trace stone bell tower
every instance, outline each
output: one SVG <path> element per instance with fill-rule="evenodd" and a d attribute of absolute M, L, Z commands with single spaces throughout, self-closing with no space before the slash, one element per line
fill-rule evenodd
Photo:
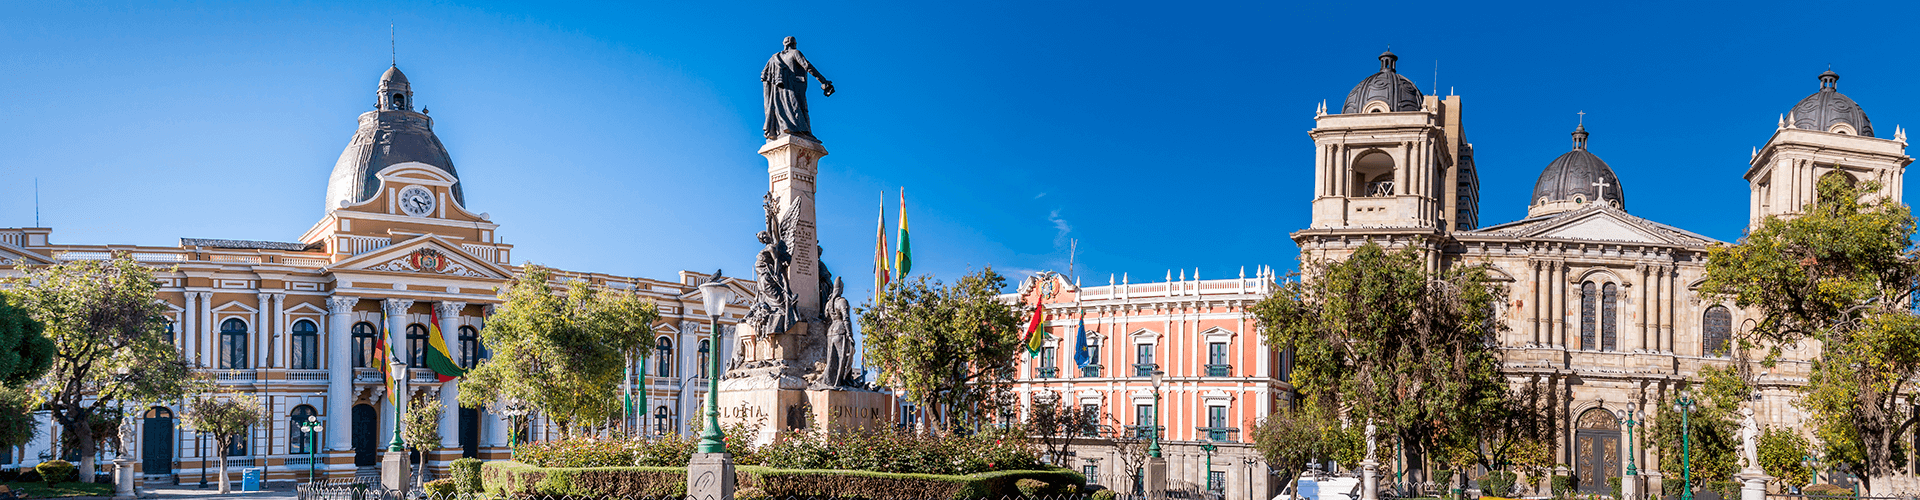
<path fill-rule="evenodd" d="M 1459 96 L 1425 96 L 1410 80 L 1396 72 L 1397 56 L 1389 52 L 1380 55 L 1380 71 L 1363 80 L 1350 91 L 1340 112 L 1330 114 L 1324 102 L 1316 112 L 1316 126 L 1311 133 L 1316 146 L 1312 229 L 1373 228 L 1418 228 L 1443 233 L 1456 229 L 1471 229 L 1477 222 L 1477 183 L 1471 168 L 1470 145 L 1464 143 Z"/>
<path fill-rule="evenodd" d="M 1820 89 L 1802 100 L 1780 117 L 1775 133 L 1764 146 L 1754 151 L 1749 168 L 1744 177 L 1750 184 L 1750 229 L 1757 227 L 1762 219 L 1769 216 L 1798 214 L 1817 201 L 1819 179 L 1829 175 L 1839 175 L 1852 182 L 1871 181 L 1880 185 L 1876 195 L 1898 201 L 1903 199 L 1902 187 L 1904 168 L 1914 160 L 1903 152 L 1907 142 L 1904 130 L 1896 128 L 1892 139 L 1878 138 L 1862 107 L 1837 90 L 1838 75 L 1830 70 L 1819 75 Z"/>

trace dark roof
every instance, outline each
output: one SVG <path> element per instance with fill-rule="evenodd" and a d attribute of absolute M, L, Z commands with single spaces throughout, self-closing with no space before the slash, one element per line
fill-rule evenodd
<path fill-rule="evenodd" d="M 307 250 L 310 245 L 303 243 L 242 240 L 214 239 L 180 238 L 181 247 L 202 247 L 236 249 L 253 249 L 299 251 Z"/>
<path fill-rule="evenodd" d="M 1410 80 L 1394 71 L 1397 56 L 1389 51 L 1380 55 L 1381 70 L 1363 80 L 1351 90 L 1342 109 L 1342 114 L 1359 113 L 1371 101 L 1385 101 L 1389 106 L 1389 111 L 1419 111 L 1423 95 Z"/>
<path fill-rule="evenodd" d="M 1828 131 L 1837 123 L 1846 123 L 1852 126 L 1859 136 L 1874 137 L 1871 125 L 1864 110 L 1851 99 L 1837 91 L 1838 74 L 1829 70 L 1819 75 L 1821 90 L 1803 99 L 1789 111 L 1792 127 L 1802 129 Z"/>
<path fill-rule="evenodd" d="M 1622 185 L 1616 175 L 1606 163 L 1585 148 L 1588 135 L 1581 124 L 1573 134 L 1574 143 L 1573 149 L 1550 162 L 1539 177 L 1529 202 L 1531 206 L 1552 202 L 1571 200 L 1577 195 L 1581 195 L 1583 200 L 1592 201 L 1599 199 L 1617 201 L 1620 209 L 1626 209 Z M 1604 190 L 1593 184 L 1597 182 L 1607 185 Z"/>
<path fill-rule="evenodd" d="M 406 76 L 395 66 L 391 66 L 382 76 L 381 80 L 385 82 L 408 83 Z"/>
<path fill-rule="evenodd" d="M 329 180 L 325 210 L 338 209 L 342 202 L 357 204 L 373 198 L 379 188 L 378 172 L 386 167 L 403 162 L 418 162 L 438 168 L 458 180 L 458 174 L 445 147 L 432 131 L 432 119 L 427 115 L 406 109 L 369 111 L 360 116 L 357 130 L 335 165 Z M 390 68 L 383 76 L 382 89 L 388 88 L 390 83 L 405 83 L 405 77 L 395 68 Z M 451 188 L 456 202 L 465 207 L 462 185 L 456 183 Z"/>

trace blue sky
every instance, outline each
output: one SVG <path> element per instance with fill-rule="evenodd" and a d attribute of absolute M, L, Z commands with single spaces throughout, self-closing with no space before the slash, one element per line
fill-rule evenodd
<path fill-rule="evenodd" d="M 519 259 L 570 269 L 670 279 L 676 270 L 749 269 L 765 183 L 757 70 L 788 34 L 837 86 L 836 96 L 812 99 L 816 132 L 833 153 L 822 162 L 819 229 L 830 267 L 850 278 L 869 273 L 878 204 L 906 187 L 917 270 L 947 279 L 988 264 L 1007 272 L 1066 268 L 1068 238 L 1079 239 L 1078 269 L 1090 284 L 1124 271 L 1138 282 L 1181 268 L 1214 279 L 1263 264 L 1292 268 L 1298 251 L 1287 236 L 1309 222 L 1312 110 L 1323 99 L 1336 109 L 1351 86 L 1377 69 L 1376 55 L 1391 44 L 1406 75 L 1432 94 L 1459 93 L 1482 177 L 1482 225 L 1519 219 L 1540 167 L 1567 150 L 1577 111 L 1585 110 L 1593 150 L 1620 173 L 1632 213 L 1724 240 L 1737 239 L 1748 208 L 1743 174 L 1750 150 L 1769 138 L 1778 115 L 1819 86 L 1814 76 L 1833 64 L 1844 92 L 1864 105 L 1883 136 L 1920 121 L 1920 100 L 1899 97 L 1915 80 L 1910 4 L 1608 3 L 1245 3 L 1008 2 L 480 4 L 403 2 L 78 4 L 15 2 L 0 17 L 0 186 L 0 228 L 33 225 L 32 181 L 39 179 L 41 219 L 58 242 L 175 245 L 179 236 L 293 241 L 321 216 L 326 179 L 389 61 L 388 23 L 397 25 L 398 60 L 455 159 L 471 209 L 491 213 Z M 867 279 L 855 278 L 848 295 L 866 296 Z"/>

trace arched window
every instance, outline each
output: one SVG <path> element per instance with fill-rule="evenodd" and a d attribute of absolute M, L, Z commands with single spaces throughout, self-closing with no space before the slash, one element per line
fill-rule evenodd
<path fill-rule="evenodd" d="M 236 318 L 229 318 L 221 323 L 218 359 L 218 368 L 225 369 L 242 369 L 247 368 L 247 325 L 243 320 Z"/>
<path fill-rule="evenodd" d="M 426 367 L 425 356 L 427 345 L 428 327 L 418 324 L 407 325 L 406 332 L 408 363 L 408 367 Z"/>
<path fill-rule="evenodd" d="M 1601 351 L 1614 351 L 1618 350 L 1617 319 L 1617 300 L 1618 292 L 1616 283 L 1607 283 L 1602 287 L 1601 302 Z"/>
<path fill-rule="evenodd" d="M 668 407 L 663 405 L 656 408 L 654 413 L 655 429 L 657 435 L 666 435 L 670 430 L 670 421 L 671 415 Z"/>
<path fill-rule="evenodd" d="M 477 330 L 470 326 L 461 326 L 458 330 L 458 338 L 461 355 L 461 367 L 470 369 L 474 367 L 481 358 L 480 343 Z"/>
<path fill-rule="evenodd" d="M 303 430 L 303 424 L 310 426 L 319 423 L 316 410 L 311 406 L 303 404 L 295 407 L 290 413 L 289 434 L 289 453 L 296 454 L 306 454 L 319 449 L 315 446 L 321 437 L 318 432 L 310 435 Z"/>
<path fill-rule="evenodd" d="M 672 368 L 674 364 L 672 341 L 667 337 L 663 336 L 656 339 L 656 348 L 659 352 L 657 355 L 657 367 L 655 375 L 659 377 L 668 377 L 672 376 Z"/>
<path fill-rule="evenodd" d="M 167 319 L 164 332 L 164 338 L 167 343 L 171 345 L 175 344 L 176 322 L 170 319 Z"/>
<path fill-rule="evenodd" d="M 698 351 L 699 355 L 699 367 L 698 371 L 700 378 L 706 378 L 710 377 L 708 368 L 710 352 L 710 341 L 707 339 L 702 339 L 699 343 Z"/>
<path fill-rule="evenodd" d="M 1703 355 L 1710 356 L 1728 356 L 1731 336 L 1731 315 L 1729 309 L 1723 306 L 1717 305 L 1711 307 L 1705 312 L 1703 320 Z"/>
<path fill-rule="evenodd" d="M 318 330 L 315 322 L 308 320 L 299 320 L 293 324 L 289 352 L 292 364 L 291 368 L 298 369 L 318 369 Z"/>
<path fill-rule="evenodd" d="M 1595 309 L 1597 302 L 1596 285 L 1591 282 L 1584 282 L 1580 287 L 1581 299 L 1580 305 L 1581 311 L 1581 343 L 1580 348 L 1586 350 L 1595 350 L 1597 346 L 1597 313 Z"/>
<path fill-rule="evenodd" d="M 376 327 L 368 322 L 359 322 L 352 327 L 352 337 L 354 349 L 354 367 L 361 368 L 368 368 L 375 367 L 375 363 L 379 363 L 380 354 L 376 351 L 378 333 Z"/>
<path fill-rule="evenodd" d="M 406 98 L 405 94 L 399 93 L 392 94 L 391 102 L 394 110 L 402 110 L 406 109 Z"/>

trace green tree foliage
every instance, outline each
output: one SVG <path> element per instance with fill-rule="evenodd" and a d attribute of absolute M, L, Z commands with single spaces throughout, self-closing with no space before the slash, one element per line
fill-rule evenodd
<path fill-rule="evenodd" d="M 941 432 L 985 422 L 1002 394 L 1010 390 L 1021 345 L 1020 317 L 1014 306 L 997 299 L 1007 280 L 989 268 L 965 276 L 953 287 L 922 277 L 890 285 L 878 303 L 860 309 L 859 314 L 867 360 L 880 368 L 879 384 L 905 391 L 905 397 L 933 414 L 927 422 Z"/>
<path fill-rule="evenodd" d="M 1761 466 L 1766 473 L 1774 478 L 1773 482 L 1779 485 L 1800 487 L 1809 484 L 1812 479 L 1812 469 L 1804 460 L 1810 452 L 1810 445 L 1808 440 L 1793 430 L 1768 427 L 1759 436 L 1756 449 Z"/>
<path fill-rule="evenodd" d="M 1308 405 L 1300 408 L 1279 410 L 1262 419 L 1252 433 L 1254 447 L 1272 468 L 1296 485 L 1292 489 L 1297 489 L 1297 481 L 1309 463 L 1339 456 L 1356 462 L 1365 452 L 1354 447 L 1356 440 L 1349 438 L 1340 426 L 1338 416 L 1320 406 Z M 1358 444 L 1364 447 L 1363 436 Z M 1344 464 L 1348 460 L 1338 460 Z"/>
<path fill-rule="evenodd" d="M 1369 419 L 1394 436 L 1416 457 L 1431 451 L 1449 434 L 1472 434 L 1485 426 L 1503 425 L 1508 392 L 1494 347 L 1501 324 L 1492 316 L 1506 290 L 1490 279 L 1485 266 L 1463 266 L 1438 272 L 1427 271 L 1423 254 L 1412 248 L 1390 251 L 1370 242 L 1342 261 L 1304 262 L 1304 275 L 1254 306 L 1269 346 L 1295 349 L 1296 366 L 1291 382 L 1316 405 L 1343 408 L 1350 427 L 1363 427 Z"/>
<path fill-rule="evenodd" d="M 17 388 L 39 379 L 50 370 L 55 349 L 52 341 L 46 337 L 44 324 L 32 318 L 27 310 L 14 304 L 15 299 L 0 293 L 0 387 Z"/>
<path fill-rule="evenodd" d="M 402 438 L 405 445 L 419 451 L 425 456 L 433 450 L 439 449 L 441 439 L 440 420 L 444 411 L 444 406 L 439 399 L 428 397 L 416 397 L 410 401 L 402 418 Z M 415 478 L 425 478 L 427 460 L 421 460 Z"/>
<path fill-rule="evenodd" d="M 218 490 L 222 495 L 230 492 L 227 457 L 225 451 L 241 440 L 246 439 L 250 427 L 259 423 L 262 417 L 262 409 L 258 400 L 244 393 L 202 395 L 191 398 L 185 403 L 185 410 L 181 415 L 183 423 L 191 430 L 207 433 L 213 440 L 215 453 L 219 456 Z"/>
<path fill-rule="evenodd" d="M 1078 406 L 1069 401 L 1063 401 L 1060 395 L 1054 394 L 1047 397 L 1036 396 L 1028 412 L 1024 427 L 1025 432 L 1042 453 L 1042 458 L 1056 465 L 1069 466 L 1071 448 L 1076 438 L 1091 436 L 1099 417 L 1098 412 Z"/>
<path fill-rule="evenodd" d="M 10 300 L 44 325 L 44 333 L 53 346 L 51 367 L 44 378 L 32 387 L 59 423 L 75 432 L 82 461 L 79 469 L 83 477 L 93 477 L 97 437 L 93 417 L 103 409 L 143 405 L 180 397 L 196 384 L 185 361 L 166 338 L 165 306 L 155 298 L 157 286 L 152 270 L 123 255 L 101 261 L 77 261 L 26 270 L 26 276 L 11 280 Z"/>
<path fill-rule="evenodd" d="M 629 354 L 654 348 L 653 326 L 660 318 L 654 303 L 627 292 L 595 289 L 579 279 L 556 285 L 552 270 L 536 265 L 530 265 L 498 295 L 503 302 L 481 332 L 482 343 L 493 355 L 468 372 L 458 397 L 461 407 L 477 408 L 489 405 L 526 405 L 548 416 L 566 432 L 576 424 L 595 424 L 619 415 L 617 391 Z"/>
<path fill-rule="evenodd" d="M 1709 482 L 1732 480 L 1732 473 L 1745 466 L 1740 462 L 1739 422 L 1738 413 L 1741 403 L 1749 399 L 1752 389 L 1740 375 L 1737 367 L 1718 367 L 1706 366 L 1699 371 L 1701 383 L 1684 385 L 1682 390 L 1691 392 L 1696 403 L 1684 422 L 1688 431 L 1692 482 L 1697 488 Z M 1682 417 L 1674 408 L 1672 399 L 1663 399 L 1659 404 L 1649 437 L 1660 450 L 1659 469 L 1668 482 L 1681 482 L 1683 468 L 1682 443 Z"/>
<path fill-rule="evenodd" d="M 9 448 L 23 446 L 32 441 L 38 434 L 40 419 L 33 413 L 39 403 L 32 393 L 20 388 L 0 387 L 0 448 Z"/>
<path fill-rule="evenodd" d="M 1810 413 L 1816 437 L 1827 447 L 1829 460 L 1849 464 L 1867 478 L 1871 489 L 1875 479 L 1895 474 L 1896 441 L 1920 420 L 1920 413 L 1902 411 L 1901 401 L 1916 398 L 1910 382 L 1920 373 L 1920 320 L 1909 310 L 1911 294 L 1920 275 L 1913 248 L 1914 217 L 1906 205 L 1871 194 L 1879 188 L 1873 181 L 1855 185 L 1843 174 L 1829 174 L 1819 179 L 1817 202 L 1803 214 L 1791 218 L 1769 217 L 1737 244 L 1710 247 L 1706 281 L 1699 287 L 1703 295 L 1757 311 L 1760 316 L 1743 335 L 1744 344 L 1758 341 L 1770 346 L 1765 362 L 1778 358 L 1779 346 L 1815 340 L 1820 352 L 1799 405 Z"/>

